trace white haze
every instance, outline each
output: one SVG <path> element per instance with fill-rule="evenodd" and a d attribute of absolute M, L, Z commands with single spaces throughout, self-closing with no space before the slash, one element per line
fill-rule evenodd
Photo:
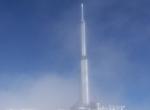
<path fill-rule="evenodd" d="M 12 87 L 16 89 L 17 90 L 12 89 L 0 91 L 0 109 L 2 110 L 13 109 L 17 109 L 17 110 L 21 109 L 25 109 L 50 110 L 54 110 L 61 109 L 65 108 L 66 109 L 71 106 L 72 106 L 73 103 L 76 103 L 77 99 L 78 89 L 74 79 L 72 77 L 71 79 L 67 78 L 63 78 L 58 76 L 50 75 L 42 75 L 36 78 L 28 78 L 28 77 L 20 79 L 19 74 L 14 80 L 13 78 L 14 82 L 19 79 L 21 80 L 17 82 L 20 84 L 14 84 L 16 85 Z M 19 85 L 20 86 L 16 88 L 17 85 Z"/>
<path fill-rule="evenodd" d="M 92 50 L 88 50 L 89 55 L 89 62 L 90 84 L 91 94 L 92 100 L 97 100 L 104 103 L 117 104 L 127 104 L 129 110 L 150 110 L 149 103 L 150 99 L 146 99 L 144 103 L 137 105 L 132 104 L 126 97 L 125 94 L 127 92 L 127 88 L 125 85 L 126 82 L 124 78 L 125 73 L 132 73 L 132 67 L 136 67 L 136 65 L 133 65 L 128 58 L 130 52 L 127 50 L 122 50 L 121 47 L 119 48 L 115 41 L 110 39 L 104 40 L 101 42 L 97 42 L 96 39 L 89 38 L 94 36 L 90 29 L 97 29 L 97 32 L 100 24 L 95 27 L 88 27 L 88 39 L 92 40 L 88 42 L 88 47 Z M 68 73 L 71 74 L 71 78 L 66 77 L 61 75 L 55 75 L 50 72 L 46 74 L 45 73 L 36 78 L 32 78 L 29 74 L 25 79 L 19 76 L 13 79 L 15 80 L 20 80 L 19 84 L 14 84 L 19 86 L 17 87 L 12 85 L 11 89 L 0 89 L 0 110 L 5 110 L 10 108 L 14 108 L 18 109 L 23 108 L 31 108 L 39 110 L 56 110 L 60 108 L 68 108 L 79 101 L 79 94 L 80 90 L 79 81 L 79 77 L 74 76 L 73 74 L 80 74 L 78 70 L 76 72 Z M 57 23 L 51 24 L 52 28 L 59 34 L 64 37 L 63 44 L 63 50 L 65 54 L 72 55 L 77 60 L 76 56 L 80 56 L 79 52 L 80 44 L 79 31 L 80 33 L 79 26 L 75 24 L 80 23 L 75 17 L 79 11 L 77 7 L 72 7 L 74 8 L 64 13 Z M 90 8 L 93 8 L 93 13 L 100 8 L 97 8 L 103 5 L 98 4 L 98 0 L 94 0 L 96 1 L 92 4 L 91 2 Z M 80 61 L 77 63 L 76 61 L 75 69 L 79 69 Z M 46 25 L 43 29 L 49 30 L 49 26 Z M 109 27 L 109 24 L 104 26 L 105 28 Z M 96 37 L 100 37 L 104 35 L 96 35 Z M 125 79 L 126 78 L 130 78 L 130 74 L 129 77 L 125 75 Z M 9 80 L 12 76 L 7 76 Z M 63 61 L 67 63 L 67 59 Z M 141 83 L 146 84 L 145 81 Z M 88 26 L 93 26 L 89 24 Z M 99 28 L 103 30 L 102 27 Z M 96 8 L 93 7 L 96 6 Z"/>

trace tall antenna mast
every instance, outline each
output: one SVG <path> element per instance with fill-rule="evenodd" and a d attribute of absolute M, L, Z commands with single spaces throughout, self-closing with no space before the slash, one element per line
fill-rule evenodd
<path fill-rule="evenodd" d="M 90 102 L 89 87 L 89 81 L 88 66 L 88 60 L 87 56 L 86 43 L 86 24 L 84 16 L 84 7 L 83 0 L 82 0 L 81 5 L 81 103 L 78 105 L 73 107 L 71 110 L 126 110 L 125 107 L 125 106 L 109 105 L 103 105 L 103 104 L 98 102 L 94 103 L 92 103 Z"/>
<path fill-rule="evenodd" d="M 81 103 L 78 104 L 80 105 L 76 105 L 74 106 L 69 110 L 126 110 L 125 106 L 110 105 L 110 104 L 108 105 L 97 102 L 93 103 L 92 104 L 90 100 L 89 89 L 89 82 L 88 65 L 87 51 L 86 44 L 86 24 L 84 16 L 84 7 L 83 0 L 80 1 L 82 1 L 81 4 L 81 37 L 80 35 L 81 39 Z"/>
<path fill-rule="evenodd" d="M 86 50 L 86 37 L 85 26 L 84 11 L 84 5 L 85 4 L 81 3 L 81 101 L 82 105 L 87 106 L 89 106 L 89 85 L 88 70 L 88 62 Z"/>

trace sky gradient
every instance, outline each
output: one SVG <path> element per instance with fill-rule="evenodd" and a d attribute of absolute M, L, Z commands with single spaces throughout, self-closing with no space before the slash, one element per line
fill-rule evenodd
<path fill-rule="evenodd" d="M 17 108 L 29 107 L 45 109 L 70 106 L 79 100 L 80 66 L 80 0 L 4 0 L 0 0 L 0 78 L 0 105 L 1 109 L 7 109 L 12 107 Z M 150 103 L 150 67 L 149 69 L 150 61 L 149 57 L 150 55 L 150 9 L 150 1 L 146 0 L 85 0 L 85 15 L 87 30 L 87 41 L 89 65 L 91 95 L 92 101 L 97 100 L 104 103 L 117 104 L 123 104 L 127 106 L 129 110 L 149 110 L 150 108 L 149 101 Z"/>

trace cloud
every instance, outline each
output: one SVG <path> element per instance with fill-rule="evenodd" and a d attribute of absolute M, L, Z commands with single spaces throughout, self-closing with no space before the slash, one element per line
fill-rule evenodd
<path fill-rule="evenodd" d="M 0 106 L 3 110 L 11 108 L 18 109 L 32 108 L 40 110 L 42 109 L 46 110 L 50 109 L 54 109 L 56 110 L 59 108 L 66 108 L 73 105 L 77 100 L 78 94 L 77 95 L 78 88 L 76 82 L 73 78 L 63 78 L 58 76 L 50 75 L 41 75 L 41 76 L 35 79 L 34 78 L 28 83 L 29 80 L 27 78 L 26 81 L 20 81 L 20 84 L 16 84 L 18 85 L 22 88 L 21 89 L 11 90 L 12 89 L 0 91 Z M 26 83 L 27 84 L 26 86 L 22 83 Z M 15 80 L 16 80 L 20 77 L 18 76 Z"/>
<path fill-rule="evenodd" d="M 144 17 L 143 12 L 147 12 L 144 7 L 140 7 L 141 5 L 140 0 L 134 4 L 134 0 L 121 1 L 115 0 L 94 0 L 92 1 L 88 1 L 85 7 L 86 9 L 85 11 L 87 23 L 88 55 L 89 60 L 90 82 L 91 94 L 92 100 L 97 100 L 103 103 L 114 104 L 125 104 L 129 109 L 132 108 L 132 110 L 142 109 L 146 110 L 150 109 L 148 102 L 149 102 L 149 95 L 145 96 L 148 90 L 148 84 L 149 82 L 147 76 L 148 70 L 144 68 L 145 71 L 140 75 L 143 68 L 137 64 L 133 61 L 134 57 L 139 54 L 133 55 L 132 51 L 136 48 L 148 42 L 149 34 L 149 26 L 145 24 L 143 25 L 144 21 Z M 40 28 L 42 39 L 46 35 L 49 41 L 46 46 L 51 48 L 45 49 L 44 52 L 45 52 L 43 56 L 45 61 L 50 57 L 55 60 L 56 66 L 63 69 L 59 70 L 65 70 L 56 74 L 58 75 L 50 74 L 40 73 L 41 75 L 35 78 L 30 76 L 28 72 L 26 78 L 19 76 L 15 76 L 12 81 L 12 76 L 7 75 L 4 79 L 9 79 L 8 85 L 11 85 L 8 87 L 2 86 L 6 89 L 0 91 L 0 105 L 1 109 L 10 108 L 26 108 L 50 109 L 67 108 L 71 106 L 79 100 L 79 82 L 73 74 L 77 71 L 79 73 L 78 69 L 80 63 L 77 56 L 80 56 L 79 50 L 80 46 L 80 29 L 80 21 L 79 7 L 74 7 L 66 12 L 65 11 L 59 15 L 58 19 L 53 20 L 54 22 L 52 23 L 46 18 L 47 21 L 44 22 Z M 41 8 L 36 7 L 40 10 L 43 9 L 46 11 L 46 15 L 48 18 L 48 12 L 47 10 L 49 6 L 46 1 L 44 2 L 40 1 L 36 4 Z M 65 71 L 71 72 L 63 75 L 61 74 Z M 51 49 L 55 54 L 47 52 Z M 70 75 L 69 77 L 65 77 L 66 75 Z M 137 8 L 139 11 L 135 12 Z M 46 6 L 47 8 L 43 8 Z"/>

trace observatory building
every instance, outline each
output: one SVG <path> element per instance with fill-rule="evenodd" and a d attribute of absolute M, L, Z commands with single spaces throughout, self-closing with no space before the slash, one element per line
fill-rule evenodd
<path fill-rule="evenodd" d="M 85 4 L 81 3 L 81 101 L 76 105 L 70 108 L 72 109 L 69 110 L 126 110 L 125 106 L 111 105 L 104 105 L 98 102 L 96 103 L 91 103 L 89 95 L 89 80 L 88 76 L 89 78 L 88 71 L 88 60 L 87 56 L 86 43 L 86 24 L 84 16 L 84 5 Z"/>

